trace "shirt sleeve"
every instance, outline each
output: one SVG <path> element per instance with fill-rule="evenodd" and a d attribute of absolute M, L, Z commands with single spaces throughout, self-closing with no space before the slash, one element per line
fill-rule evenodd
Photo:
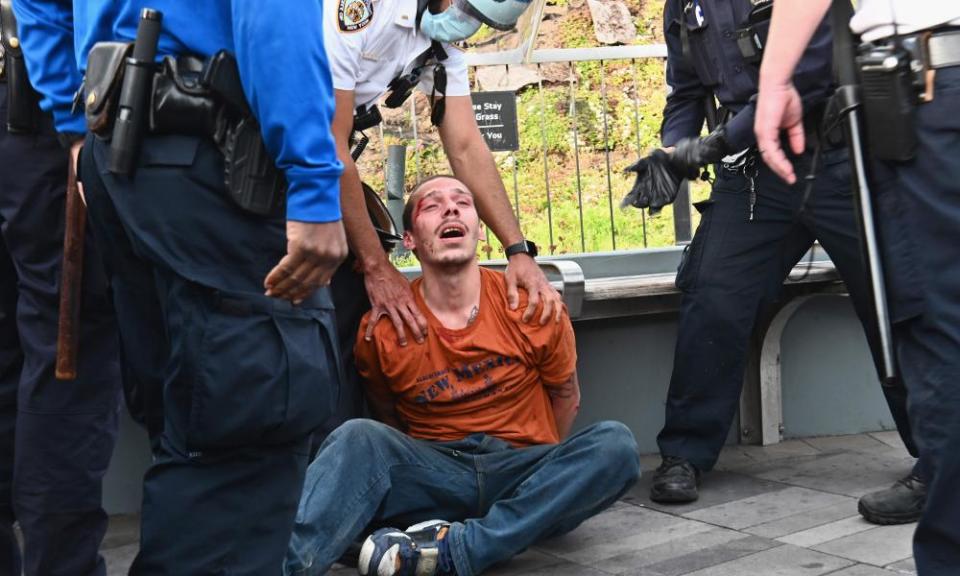
<path fill-rule="evenodd" d="M 739 151 L 752 146 L 756 143 L 756 137 L 753 129 L 756 110 L 756 99 L 751 97 L 751 100 L 731 119 L 724 126 L 726 132 L 725 136 L 730 150 Z"/>
<path fill-rule="evenodd" d="M 86 133 L 86 124 L 82 112 L 71 112 L 74 95 L 79 88 L 82 80 L 78 67 L 74 39 L 73 2 L 61 0 L 17 0 L 13 6 L 18 25 L 18 32 L 31 84 L 41 96 L 40 109 L 52 113 L 56 130 L 62 133 Z"/>
<path fill-rule="evenodd" d="M 661 138 L 663 146 L 668 147 L 674 145 L 683 138 L 699 136 L 705 119 L 704 102 L 709 92 L 701 83 L 695 71 L 683 55 L 682 45 L 678 30 L 683 23 L 678 23 L 680 2 L 675 0 L 668 0 L 665 5 L 664 14 L 664 33 L 668 51 L 666 77 L 666 81 L 670 88 L 663 114 L 663 121 L 661 127 Z"/>
<path fill-rule="evenodd" d="M 544 387 L 557 387 L 563 385 L 570 379 L 576 368 L 577 356 L 574 333 L 568 313 L 564 310 L 560 322 L 549 322 L 544 326 L 523 324 L 529 331 L 528 336 L 530 341 L 533 346 L 535 359 Z M 522 306 L 517 308 L 523 310 Z"/>
<path fill-rule="evenodd" d="M 273 3 L 267 8 L 257 0 L 232 0 L 231 11 L 234 42 L 241 80 L 247 99 L 260 124 L 266 147 L 287 179 L 287 219 L 309 222 L 331 222 L 340 220 L 339 180 L 343 167 L 337 156 L 331 130 L 334 102 L 331 74 L 323 39 L 322 4 L 316 0 L 289 0 Z"/>
<path fill-rule="evenodd" d="M 447 44 L 442 45 L 448 56 L 443 62 L 447 78 L 446 96 L 470 96 L 470 87 L 464 50 Z M 432 66 L 427 68 L 422 76 L 418 87 L 421 91 L 429 96 L 433 88 L 433 71 Z"/>
<path fill-rule="evenodd" d="M 364 31 L 350 32 L 341 32 L 337 24 L 337 1 L 325 0 L 325 12 L 323 16 L 323 39 L 331 70 L 333 87 L 339 90 L 354 91 L 358 82 L 358 72 L 361 68 L 360 61 L 362 50 L 362 40 Z"/>

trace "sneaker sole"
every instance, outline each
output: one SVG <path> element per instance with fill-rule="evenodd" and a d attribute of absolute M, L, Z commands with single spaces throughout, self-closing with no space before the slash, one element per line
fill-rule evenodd
<path fill-rule="evenodd" d="M 916 522 L 920 519 L 922 512 L 917 512 L 894 514 L 882 514 L 874 513 L 864 506 L 862 502 L 858 502 L 858 511 L 863 518 L 871 523 L 879 525 L 891 525 L 906 524 Z"/>
<path fill-rule="evenodd" d="M 665 504 L 677 504 L 690 503 L 698 500 L 699 495 L 697 489 L 682 491 L 674 490 L 661 492 L 652 488 L 649 496 L 652 501 Z"/>

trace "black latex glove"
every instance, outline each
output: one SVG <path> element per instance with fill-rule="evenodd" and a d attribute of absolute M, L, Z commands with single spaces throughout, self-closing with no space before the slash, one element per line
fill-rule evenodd
<path fill-rule="evenodd" d="M 672 166 L 670 155 L 662 150 L 656 149 L 649 156 L 642 158 L 625 170 L 629 172 L 635 172 L 637 176 L 633 187 L 620 204 L 622 208 L 631 205 L 640 209 L 649 208 L 651 215 L 659 212 L 664 206 L 673 202 L 677 195 L 683 175 Z"/>
<path fill-rule="evenodd" d="M 692 180 L 698 177 L 702 167 L 718 162 L 731 152 L 725 137 L 725 130 L 721 127 L 702 138 L 686 138 L 679 141 L 676 145 L 671 157 L 671 163 L 676 170 L 686 178 Z"/>

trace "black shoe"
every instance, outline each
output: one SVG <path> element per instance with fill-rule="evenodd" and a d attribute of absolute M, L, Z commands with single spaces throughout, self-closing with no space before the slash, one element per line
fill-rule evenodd
<path fill-rule="evenodd" d="M 861 497 L 858 503 L 859 513 L 869 522 L 882 525 L 889 525 L 915 522 L 920 519 L 927 497 L 927 485 L 916 475 L 911 474 L 895 483 L 891 488 L 867 494 Z"/>
<path fill-rule="evenodd" d="M 665 456 L 662 463 L 654 473 L 650 494 L 650 499 L 659 503 L 688 503 L 698 500 L 698 489 L 700 478 L 700 472 L 689 462 L 685 459 L 676 457 Z"/>

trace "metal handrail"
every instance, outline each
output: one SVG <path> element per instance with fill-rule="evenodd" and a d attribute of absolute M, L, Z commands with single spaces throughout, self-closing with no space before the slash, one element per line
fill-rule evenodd
<path fill-rule="evenodd" d="M 639 45 L 591 47 L 587 48 L 560 48 L 536 49 L 528 52 L 524 47 L 495 52 L 466 52 L 466 61 L 468 66 L 486 66 L 589 61 L 610 60 L 622 60 L 652 58 L 666 59 L 667 55 L 667 49 L 665 44 L 645 44 Z"/>

